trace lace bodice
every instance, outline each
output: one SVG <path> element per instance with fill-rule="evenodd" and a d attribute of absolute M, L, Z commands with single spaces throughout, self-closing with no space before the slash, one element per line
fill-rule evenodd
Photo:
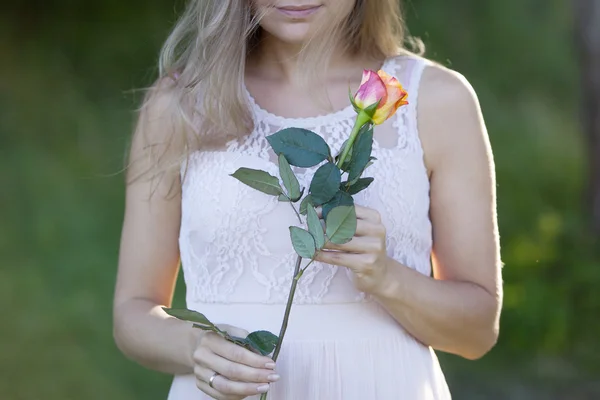
<path fill-rule="evenodd" d="M 356 115 L 351 106 L 328 115 L 311 118 L 292 119 L 276 116 L 261 108 L 248 93 L 255 120 L 254 132 L 240 140 L 229 142 L 224 150 L 195 152 L 189 159 L 182 187 L 182 216 L 179 242 L 186 287 L 188 304 L 211 303 L 286 303 L 296 255 L 291 244 L 288 227 L 300 224 L 290 205 L 248 187 L 229 175 L 241 167 L 261 169 L 279 177 L 276 159 L 265 137 L 285 127 L 302 127 L 320 134 L 328 143 L 335 155 L 349 135 Z M 409 94 L 409 106 L 400 108 L 396 115 L 375 129 L 373 154 L 378 160 L 366 170 L 365 175 L 376 178 L 370 187 L 354 196 L 356 204 L 379 210 L 387 232 L 387 249 L 389 256 L 424 274 L 430 274 L 432 235 L 429 217 L 429 182 L 417 129 L 416 114 L 419 80 L 426 62 L 416 57 L 400 56 L 386 61 L 382 69 L 399 79 Z M 345 268 L 314 262 L 299 281 L 295 303 L 342 303 L 366 301 L 366 296 L 355 289 L 350 272 Z M 296 169 L 301 186 L 308 188 L 316 168 Z"/>

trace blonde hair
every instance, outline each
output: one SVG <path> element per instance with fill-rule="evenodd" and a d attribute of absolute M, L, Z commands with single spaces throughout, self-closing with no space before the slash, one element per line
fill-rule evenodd
<path fill-rule="evenodd" d="M 142 105 L 136 135 L 143 134 L 147 125 L 143 122 L 144 112 L 158 97 L 169 98 L 168 103 L 161 108 L 172 124 L 172 134 L 158 140 L 145 139 L 146 155 L 151 158 L 146 161 L 150 171 L 141 171 L 133 180 L 145 175 L 154 178 L 162 176 L 168 171 L 178 172 L 181 164 L 194 151 L 214 140 L 225 140 L 224 135 L 234 133 L 238 136 L 251 132 L 253 125 L 244 83 L 246 57 L 259 43 L 261 31 L 259 24 L 261 16 L 253 13 L 248 0 L 189 0 L 185 9 L 165 43 L 160 53 L 158 81 L 148 92 Z M 309 68 L 298 68 L 305 73 L 300 79 L 320 79 L 321 72 L 326 70 L 333 48 L 340 48 L 349 54 L 380 60 L 403 53 L 409 53 L 406 46 L 408 39 L 398 0 L 357 0 L 347 20 L 336 23 L 320 24 L 320 28 L 306 44 L 299 56 L 299 62 Z"/>

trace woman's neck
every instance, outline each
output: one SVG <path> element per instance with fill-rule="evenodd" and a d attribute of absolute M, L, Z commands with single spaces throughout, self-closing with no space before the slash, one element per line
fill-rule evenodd
<path fill-rule="evenodd" d="M 269 77 L 292 85 L 295 81 L 295 77 L 300 75 L 299 55 L 304 44 L 298 43 L 290 43 L 284 42 L 269 34 L 263 31 L 260 38 L 258 45 L 249 56 L 248 61 L 248 67 L 255 73 L 263 74 Z M 366 68 L 377 69 L 379 61 L 367 61 L 358 57 L 352 56 L 343 51 L 340 45 L 338 49 L 334 49 L 331 55 L 328 68 L 328 75 L 333 77 L 340 76 L 346 76 L 357 72 L 361 73 L 362 68 Z"/>

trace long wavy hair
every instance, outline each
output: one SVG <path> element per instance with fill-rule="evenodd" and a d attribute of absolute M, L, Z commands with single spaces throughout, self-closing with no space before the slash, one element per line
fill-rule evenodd
<path fill-rule="evenodd" d="M 160 52 L 158 80 L 147 92 L 141 107 L 135 135 L 143 135 L 148 122 L 144 111 L 160 97 L 169 101 L 162 108 L 173 125 L 169 135 L 159 141 L 150 139 L 144 141 L 144 157 L 150 157 L 145 163 L 150 169 L 130 176 L 131 181 L 144 177 L 159 178 L 168 173 L 179 173 L 182 164 L 191 153 L 211 143 L 224 143 L 226 136 L 242 136 L 252 131 L 253 123 L 244 84 L 246 58 L 259 43 L 261 33 L 260 22 L 261 16 L 254 12 L 248 0 L 190 0 Z M 319 24 L 318 31 L 313 34 L 298 56 L 304 80 L 321 79 L 332 55 L 332 49 L 340 49 L 352 55 L 381 60 L 403 53 L 410 53 L 409 49 L 422 48 L 421 43 L 407 36 L 399 0 L 356 0 L 353 10 L 345 20 Z"/>

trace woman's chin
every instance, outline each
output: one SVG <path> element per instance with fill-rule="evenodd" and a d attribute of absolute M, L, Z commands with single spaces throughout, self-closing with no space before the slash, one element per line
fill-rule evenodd
<path fill-rule="evenodd" d="M 293 45 L 302 45 L 310 39 L 310 24 L 296 24 L 293 26 L 289 26 L 283 27 L 279 29 L 273 30 L 269 32 L 271 36 L 279 41 Z"/>

